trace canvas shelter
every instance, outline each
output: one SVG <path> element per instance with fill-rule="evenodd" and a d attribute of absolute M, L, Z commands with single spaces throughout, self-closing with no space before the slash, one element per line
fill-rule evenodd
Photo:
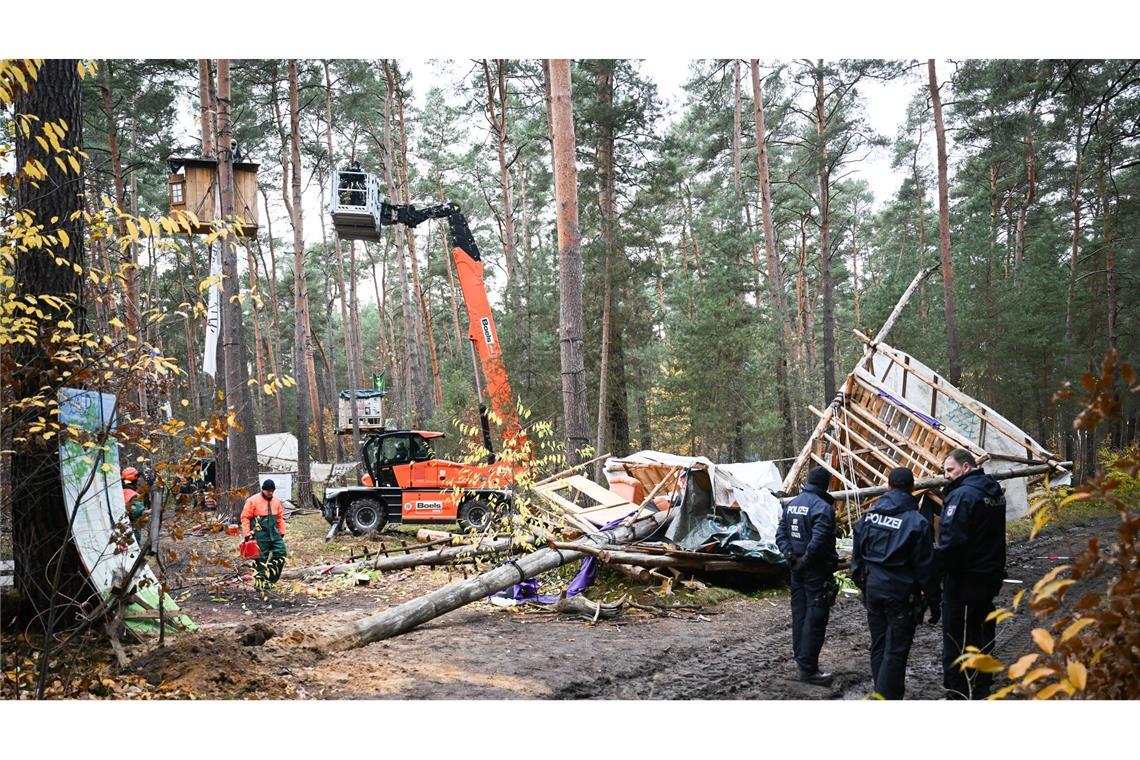
<path fill-rule="evenodd" d="M 680 508 L 667 525 L 662 539 L 691 551 L 714 551 L 776 561 L 781 557 L 774 541 L 781 514 L 781 505 L 773 493 L 780 485 L 779 471 L 771 461 L 717 464 L 704 457 L 687 457 L 662 452 L 646 450 L 621 458 L 611 458 L 606 461 L 604 471 L 611 488 L 620 480 L 630 478 L 642 484 L 647 493 L 671 473 L 684 473 L 683 484 L 676 495 Z"/>

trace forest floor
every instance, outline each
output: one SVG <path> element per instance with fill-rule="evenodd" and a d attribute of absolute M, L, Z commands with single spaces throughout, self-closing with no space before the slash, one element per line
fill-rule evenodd
<path fill-rule="evenodd" d="M 869 673 L 869 633 L 861 601 L 841 594 L 832 612 L 820 666 L 836 675 L 828 689 L 798 682 L 791 656 L 791 623 L 786 586 L 741 592 L 689 581 L 666 594 L 605 570 L 586 596 L 606 602 L 628 593 L 648 609 L 627 607 L 617 618 L 594 622 L 527 606 L 503 609 L 482 600 L 442 616 L 400 636 L 345 652 L 323 652 L 316 643 L 349 623 L 463 577 L 461 570 L 436 567 L 371 575 L 366 585 L 354 585 L 346 576 L 314 582 L 285 581 L 263 602 L 237 568 L 226 578 L 202 576 L 201 557 L 237 553 L 233 536 L 184 536 L 177 550 L 200 558 L 196 572 L 170 577 L 176 600 L 201 629 L 195 634 L 168 635 L 164 648 L 150 644 L 128 648 L 132 661 L 124 676 L 135 684 L 122 695 L 220 699 L 862 699 L 872 691 Z M 1008 578 L 997 604 L 1007 606 L 1015 593 L 1087 546 L 1090 537 L 1111 540 L 1120 519 L 1114 512 L 1092 511 L 1066 517 L 1029 543 L 1022 523 L 1010 523 Z M 347 536 L 323 545 L 324 523 L 316 513 L 290 520 L 288 567 L 300 567 L 357 554 L 367 543 Z M 923 623 L 917 630 L 907 674 L 908 699 L 941 698 L 940 627 Z M 1025 612 L 999 625 L 995 655 L 1007 662 L 1031 649 L 1032 616 Z M 562 569 L 563 584 L 573 568 Z"/>

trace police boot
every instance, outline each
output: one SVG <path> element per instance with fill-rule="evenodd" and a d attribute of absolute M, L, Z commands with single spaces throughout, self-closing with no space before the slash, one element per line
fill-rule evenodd
<path fill-rule="evenodd" d="M 818 671 L 810 672 L 799 670 L 799 680 L 809 684 L 821 686 L 831 686 L 833 679 L 832 673 Z"/>

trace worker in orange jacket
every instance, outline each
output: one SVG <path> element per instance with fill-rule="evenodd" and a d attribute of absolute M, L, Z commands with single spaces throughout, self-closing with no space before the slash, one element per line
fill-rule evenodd
<path fill-rule="evenodd" d="M 122 488 L 124 501 L 133 530 L 136 542 L 141 547 L 142 543 L 140 520 L 145 511 L 145 502 L 138 489 L 139 472 L 134 466 L 128 466 L 121 471 Z"/>
<path fill-rule="evenodd" d="M 280 577 L 287 553 L 284 537 L 286 531 L 282 502 L 274 494 L 276 485 L 270 478 L 263 482 L 261 491 L 246 500 L 241 515 L 241 527 L 243 536 L 255 539 L 262 555 L 255 561 L 255 588 L 264 595 Z"/>

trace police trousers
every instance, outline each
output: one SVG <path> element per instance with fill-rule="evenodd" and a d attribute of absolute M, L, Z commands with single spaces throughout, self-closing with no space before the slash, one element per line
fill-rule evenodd
<path fill-rule="evenodd" d="M 973 670 L 962 671 L 954 662 L 964 651 L 967 646 L 974 646 L 987 655 L 992 652 L 996 635 L 996 620 L 985 620 L 994 609 L 993 601 L 999 590 L 1002 579 L 1000 575 L 983 578 L 963 576 L 949 573 L 945 577 L 942 606 L 943 646 L 943 683 L 949 699 L 986 699 L 994 680 L 992 675 Z"/>
<path fill-rule="evenodd" d="M 819 672 L 818 658 L 823 644 L 833 598 L 830 593 L 830 583 L 833 579 L 831 571 L 819 569 L 811 569 L 804 571 L 791 573 L 790 586 L 791 609 L 793 624 L 793 653 L 796 664 L 801 672 L 809 674 Z"/>
<path fill-rule="evenodd" d="M 885 699 L 895 700 L 904 698 L 906 667 L 919 614 L 914 605 L 903 602 L 877 602 L 869 599 L 865 602 L 871 638 L 871 672 L 875 691 Z"/>

